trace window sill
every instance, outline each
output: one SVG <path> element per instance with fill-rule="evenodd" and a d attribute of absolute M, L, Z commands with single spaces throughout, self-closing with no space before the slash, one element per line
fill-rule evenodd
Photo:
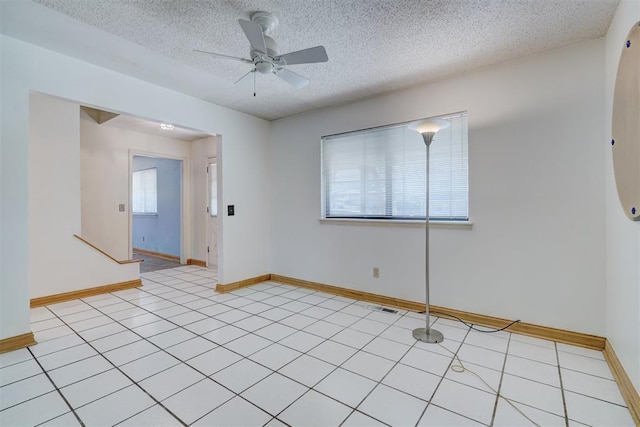
<path fill-rule="evenodd" d="M 369 219 L 364 219 L 356 218 L 352 219 L 342 218 L 320 218 L 319 221 L 322 224 L 359 226 L 375 226 L 398 227 L 404 227 L 425 228 L 425 221 L 405 220 Z M 429 221 L 430 228 L 455 229 L 472 229 L 473 222 L 467 221 Z"/>
<path fill-rule="evenodd" d="M 134 211 L 133 216 L 136 217 L 158 217 L 158 214 L 156 213 L 135 213 Z"/>

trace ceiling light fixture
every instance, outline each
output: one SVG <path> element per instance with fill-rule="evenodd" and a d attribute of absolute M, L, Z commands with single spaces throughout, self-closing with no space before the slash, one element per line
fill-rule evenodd
<path fill-rule="evenodd" d="M 174 125 L 165 123 L 160 123 L 160 128 L 163 130 L 169 130 L 169 131 L 174 129 Z"/>
<path fill-rule="evenodd" d="M 413 122 L 408 125 L 409 129 L 414 130 L 422 135 L 426 148 L 426 200 L 425 213 L 426 219 L 425 270 L 426 304 L 425 314 L 426 316 L 426 323 L 425 328 L 417 328 L 413 330 L 413 336 L 416 340 L 427 343 L 438 343 L 443 341 L 444 337 L 442 333 L 436 330 L 430 328 L 429 321 L 430 314 L 429 303 L 429 165 L 430 145 L 434 137 L 438 131 L 450 126 L 450 122 L 443 119 L 425 119 L 419 121 Z"/>

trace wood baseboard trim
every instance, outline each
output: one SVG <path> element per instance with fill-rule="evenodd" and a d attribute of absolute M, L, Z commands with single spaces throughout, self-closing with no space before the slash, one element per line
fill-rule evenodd
<path fill-rule="evenodd" d="M 132 248 L 133 253 L 139 253 L 139 254 L 151 256 L 171 261 L 180 262 L 180 257 L 174 255 L 157 252 L 144 249 L 136 248 Z"/>
<path fill-rule="evenodd" d="M 414 311 L 425 311 L 425 304 L 413 301 L 334 286 L 273 274 L 270 279 L 273 281 L 334 294 L 346 297 Z M 597 336 L 527 323 L 520 322 L 509 327 L 508 331 L 520 334 L 599 350 L 603 350 L 605 343 L 605 338 Z M 451 318 L 455 316 L 467 322 L 482 326 L 501 329 L 513 321 L 505 319 L 436 306 L 430 306 L 430 314 Z"/>
<path fill-rule="evenodd" d="M 82 298 L 133 288 L 142 286 L 141 278 L 129 281 L 122 282 L 90 288 L 47 296 L 30 299 L 30 307 L 33 308 L 67 301 Z"/>
<path fill-rule="evenodd" d="M 92 248 L 103 255 L 115 262 L 122 265 L 122 264 L 139 263 L 143 261 L 139 259 L 119 260 L 118 260 L 101 249 L 79 236 L 74 234 L 73 236 L 79 240 Z"/>
<path fill-rule="evenodd" d="M 636 426 L 640 426 L 640 395 L 634 386 L 617 356 L 609 340 L 606 339 L 603 353 L 608 364 L 616 381 L 634 422 L 635 422 Z"/>
<path fill-rule="evenodd" d="M 188 258 L 187 261 L 187 265 L 193 265 L 202 267 L 206 267 L 206 262 L 201 260 L 194 259 Z"/>
<path fill-rule="evenodd" d="M 33 332 L 23 334 L 3 339 L 0 340 L 0 353 L 4 353 L 37 344 L 36 343 Z"/>
<path fill-rule="evenodd" d="M 216 292 L 223 293 L 227 292 L 244 287 L 252 285 L 271 280 L 271 273 L 239 281 L 226 284 L 216 284 Z"/>

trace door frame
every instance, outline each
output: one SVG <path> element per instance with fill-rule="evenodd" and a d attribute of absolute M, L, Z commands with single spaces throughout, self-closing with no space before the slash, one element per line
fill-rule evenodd
<path fill-rule="evenodd" d="M 219 163 L 217 155 L 216 156 L 207 156 L 207 205 L 205 221 L 206 236 L 206 258 L 205 263 L 207 268 L 211 267 L 210 264 L 210 259 L 209 250 L 211 246 L 212 231 L 210 224 L 210 211 L 211 207 L 210 203 L 211 199 L 211 183 L 209 167 L 212 163 L 216 163 L 216 178 L 217 204 L 216 208 L 217 212 L 216 219 L 216 236 L 217 258 L 219 258 L 218 234 L 220 227 L 219 223 L 220 219 L 219 200 L 220 196 L 219 167 Z M 216 269 L 219 265 L 219 260 L 216 259 Z"/>
<path fill-rule="evenodd" d="M 168 159 L 181 161 L 180 188 L 181 189 L 180 202 L 180 264 L 185 265 L 187 259 L 184 248 L 188 247 L 186 224 L 186 220 L 188 213 L 188 191 L 190 183 L 188 180 L 190 173 L 188 158 L 180 156 L 155 152 L 129 149 L 128 187 L 128 201 L 129 205 L 128 212 L 129 221 L 128 226 L 128 241 L 129 259 L 133 259 L 133 238 L 132 234 L 133 230 L 132 189 L 133 157 L 135 156 Z"/>

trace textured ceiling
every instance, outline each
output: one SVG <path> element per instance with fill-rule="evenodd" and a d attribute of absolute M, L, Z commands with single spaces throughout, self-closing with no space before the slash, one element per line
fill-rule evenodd
<path fill-rule="evenodd" d="M 135 53 L 135 68 L 128 64 L 127 49 L 111 50 L 96 42 L 92 53 L 68 40 L 66 46 L 56 46 L 53 40 L 41 40 L 44 46 L 177 90 L 241 111 L 271 120 L 327 106 L 343 103 L 445 77 L 485 66 L 603 36 L 609 25 L 619 0 L 219 0 L 36 0 L 40 4 L 84 23 L 82 38 L 88 44 L 92 38 L 112 37 L 115 46 L 127 40 L 131 55 L 141 47 L 154 54 Z M 207 50 L 234 56 L 248 57 L 248 43 L 237 21 L 258 10 L 273 12 L 281 22 L 272 35 L 279 45 L 281 53 L 324 44 L 329 56 L 329 63 L 290 66 L 291 70 L 310 78 L 312 83 L 303 89 L 294 89 L 274 76 L 257 75 L 257 97 L 253 97 L 252 80 L 241 86 L 233 86 L 233 82 L 249 70 L 250 65 L 194 53 L 192 49 Z M 36 37 L 23 27 L 6 25 L 8 34 L 37 43 Z M 47 19 L 47 25 L 52 26 L 55 16 L 29 12 L 28 20 Z M 70 25 L 61 19 L 59 31 L 69 31 Z M 34 34 L 38 27 L 33 21 Z"/>

